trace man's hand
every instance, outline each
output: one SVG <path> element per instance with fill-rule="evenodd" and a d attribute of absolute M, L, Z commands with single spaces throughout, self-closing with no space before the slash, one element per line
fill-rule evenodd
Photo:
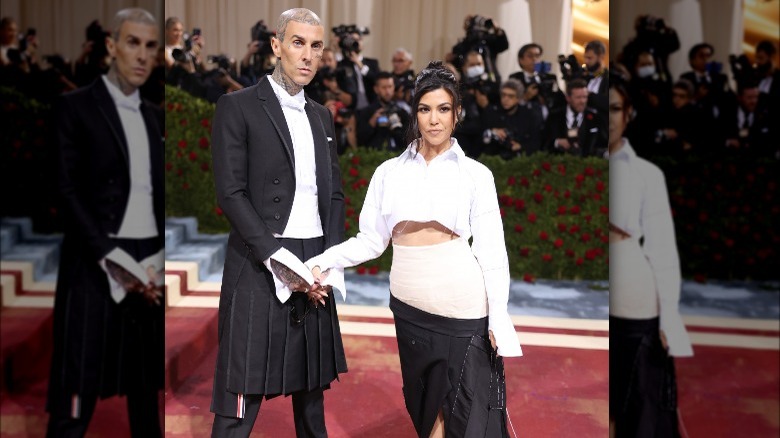
<path fill-rule="evenodd" d="M 512 142 L 511 140 L 511 150 L 514 152 L 520 151 L 522 148 L 521 144 L 518 142 L 513 140 Z"/>
<path fill-rule="evenodd" d="M 568 139 L 564 138 L 560 138 L 556 140 L 557 142 L 558 147 L 568 150 L 571 148 L 571 144 L 569 143 Z"/>
<path fill-rule="evenodd" d="M 491 130 L 494 135 L 502 142 L 506 139 L 507 135 L 506 129 L 502 128 L 492 128 Z"/>
<path fill-rule="evenodd" d="M 311 285 L 304 279 L 294 271 L 285 265 L 272 258 L 270 262 L 274 275 L 293 292 L 307 292 L 311 289 Z"/>
<path fill-rule="evenodd" d="M 378 118 L 384 114 L 384 108 L 380 108 L 373 114 L 368 123 L 372 128 L 376 128 Z"/>
<path fill-rule="evenodd" d="M 357 52 L 351 51 L 349 53 L 349 58 L 351 62 L 355 64 L 358 68 L 358 69 L 362 69 L 363 68 L 363 64 L 360 59 L 360 56 Z"/>
<path fill-rule="evenodd" d="M 315 279 L 315 283 L 311 289 L 307 293 L 309 299 L 316 307 L 318 303 L 325 306 L 325 300 L 332 290 L 332 286 L 323 286 L 321 283 L 327 278 L 329 271 L 321 272 L 319 266 L 312 267 L 312 274 Z"/>

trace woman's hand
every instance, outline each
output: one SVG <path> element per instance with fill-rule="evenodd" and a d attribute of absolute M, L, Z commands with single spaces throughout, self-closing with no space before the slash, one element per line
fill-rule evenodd
<path fill-rule="evenodd" d="M 659 331 L 660 335 L 660 338 L 663 348 L 668 351 L 669 347 L 667 339 L 665 334 L 663 330 L 661 330 Z"/>
<path fill-rule="evenodd" d="M 489 330 L 489 337 L 491 345 L 491 346 L 495 352 L 497 349 L 497 347 L 494 335 L 492 331 L 493 330 Z"/>

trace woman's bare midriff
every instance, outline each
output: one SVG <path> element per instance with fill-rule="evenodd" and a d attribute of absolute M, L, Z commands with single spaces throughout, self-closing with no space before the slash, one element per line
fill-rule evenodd
<path fill-rule="evenodd" d="M 422 246 L 433 245 L 450 241 L 458 238 L 459 236 L 449 229 L 436 221 L 421 222 L 411 221 L 401 221 L 394 227 L 392 235 L 393 243 L 397 245 L 406 246 Z"/>

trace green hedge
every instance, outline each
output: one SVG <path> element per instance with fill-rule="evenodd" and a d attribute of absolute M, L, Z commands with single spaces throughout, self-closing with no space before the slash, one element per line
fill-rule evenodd
<path fill-rule="evenodd" d="M 487 157 L 482 160 L 493 171 L 501 205 L 512 277 L 532 281 L 536 278 L 565 279 L 606 279 L 608 275 L 608 239 L 607 214 L 608 200 L 607 161 L 599 159 L 587 159 L 539 154 L 530 158 L 505 161 L 495 157 Z M 166 91 L 167 110 L 166 123 L 166 207 L 168 216 L 194 216 L 198 218 L 201 230 L 208 233 L 228 232 L 230 226 L 216 204 L 210 156 L 210 124 L 215 106 L 194 98 L 170 86 Z M 396 154 L 360 148 L 357 152 L 345 154 L 340 158 L 347 209 L 346 231 L 349 238 L 357 233 L 358 218 L 370 179 L 377 165 Z M 358 272 L 374 273 L 389 270 L 392 250 L 388 250 L 381 258 L 358 268 Z"/>

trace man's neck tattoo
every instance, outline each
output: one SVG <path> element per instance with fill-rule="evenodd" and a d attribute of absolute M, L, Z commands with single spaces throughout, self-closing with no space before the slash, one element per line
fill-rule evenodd
<path fill-rule="evenodd" d="M 283 72 L 281 65 L 277 65 L 274 70 L 272 74 L 273 80 L 292 96 L 298 94 L 304 87 L 294 82 L 288 75 Z"/>
<path fill-rule="evenodd" d="M 107 74 L 107 79 L 121 90 L 122 93 L 128 96 L 134 92 L 138 89 L 118 74 L 118 71 L 115 63 L 112 63 L 110 68 Z"/>

